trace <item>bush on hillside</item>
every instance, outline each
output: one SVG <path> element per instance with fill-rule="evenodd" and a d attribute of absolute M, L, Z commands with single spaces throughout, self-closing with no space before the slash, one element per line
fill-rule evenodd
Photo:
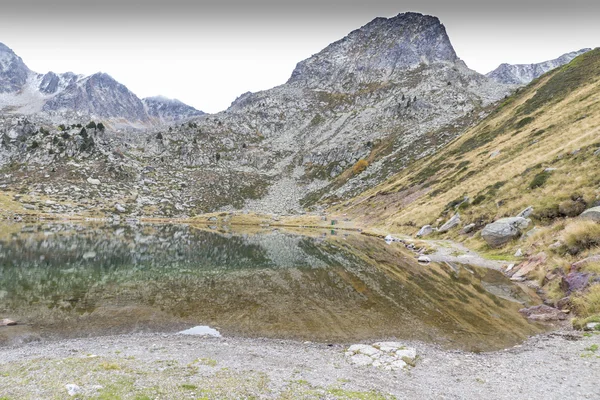
<path fill-rule="evenodd" d="M 600 224 L 593 221 L 585 221 L 581 220 L 579 221 L 574 221 L 566 227 L 563 233 L 563 238 L 571 254 L 577 254 L 583 250 L 598 246 L 600 246 Z"/>
<path fill-rule="evenodd" d="M 353 165 L 352 171 L 354 175 L 357 175 L 363 172 L 369 165 L 369 164 L 366 160 L 362 159 L 358 160 L 354 166 Z"/>

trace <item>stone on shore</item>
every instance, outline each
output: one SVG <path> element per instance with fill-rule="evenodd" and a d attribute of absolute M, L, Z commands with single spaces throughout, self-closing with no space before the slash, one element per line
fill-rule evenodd
<path fill-rule="evenodd" d="M 349 347 L 345 353 L 351 363 L 358 366 L 371 366 L 387 370 L 398 370 L 403 369 L 409 365 L 413 365 L 417 357 L 415 348 L 409 348 L 398 342 L 379 342 L 372 345 L 360 344 L 356 344 Z"/>

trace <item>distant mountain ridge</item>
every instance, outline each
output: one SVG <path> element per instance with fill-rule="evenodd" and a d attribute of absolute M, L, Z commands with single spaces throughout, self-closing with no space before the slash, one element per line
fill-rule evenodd
<path fill-rule="evenodd" d="M 539 63 L 525 64 L 510 64 L 504 63 L 494 70 L 486 74 L 487 77 L 499 83 L 514 85 L 524 85 L 529 83 L 538 77 L 551 70 L 566 64 L 573 60 L 576 57 L 591 50 L 590 48 L 586 48 L 580 50 L 567 53 L 555 59 Z"/>
<path fill-rule="evenodd" d="M 31 71 L 19 56 L 4 44 L 0 43 L 0 113 L 42 114 L 51 118 L 73 120 L 90 118 L 105 119 L 145 126 L 178 122 L 196 116 L 202 115 L 203 113 L 183 103 L 163 97 L 157 97 L 141 100 L 124 85 L 118 82 L 108 74 L 99 72 L 89 76 L 75 74 L 71 72 L 59 74 L 52 72 L 41 74 Z"/>

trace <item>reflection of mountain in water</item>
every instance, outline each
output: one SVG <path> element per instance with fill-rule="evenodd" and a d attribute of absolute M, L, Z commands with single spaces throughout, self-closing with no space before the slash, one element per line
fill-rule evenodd
<path fill-rule="evenodd" d="M 518 314 L 519 304 L 509 299 L 516 297 L 528 300 L 527 296 L 498 272 L 481 269 L 459 267 L 457 272 L 446 266 L 420 266 L 395 246 L 387 246 L 381 241 L 356 235 L 345 237 L 312 238 L 275 232 L 256 235 L 224 235 L 183 226 L 163 225 L 127 226 L 51 224 L 25 227 L 11 224 L 0 239 L 0 313 L 32 324 L 30 333 L 54 336 L 72 336 L 145 330 L 172 330 L 191 324 L 205 324 L 219 327 L 223 333 L 329 341 L 344 341 L 389 337 L 435 341 L 454 347 L 485 349 L 512 345 L 537 330 Z M 494 293 L 507 296 L 497 297 L 485 288 L 492 288 Z"/>

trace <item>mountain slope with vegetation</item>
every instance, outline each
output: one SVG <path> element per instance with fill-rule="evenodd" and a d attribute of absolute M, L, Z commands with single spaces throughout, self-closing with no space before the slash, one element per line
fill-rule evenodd
<path fill-rule="evenodd" d="M 430 237 L 455 239 L 497 258 L 504 258 L 518 267 L 538 256 L 537 261 L 524 276 L 546 291 L 550 299 L 567 301 L 564 296 L 572 294 L 570 303 L 583 317 L 598 318 L 600 311 L 600 285 L 587 286 L 599 279 L 600 263 L 589 258 L 600 253 L 600 227 L 596 222 L 576 218 L 585 210 L 600 205 L 600 55 L 599 48 L 573 59 L 571 63 L 547 73 L 506 99 L 492 114 L 434 156 L 414 161 L 404 170 L 352 200 L 334 207 L 332 211 L 346 214 L 361 224 L 381 233 L 415 234 L 420 226 L 439 227 L 458 213 L 460 225 L 443 233 L 433 233 Z M 481 237 L 481 228 L 501 218 L 514 216 L 528 207 L 532 207 L 531 222 L 520 238 L 509 242 L 499 249 L 491 249 Z M 570 278 L 581 278 L 583 292 L 572 287 Z M 588 262 L 572 265 L 588 258 Z"/>

